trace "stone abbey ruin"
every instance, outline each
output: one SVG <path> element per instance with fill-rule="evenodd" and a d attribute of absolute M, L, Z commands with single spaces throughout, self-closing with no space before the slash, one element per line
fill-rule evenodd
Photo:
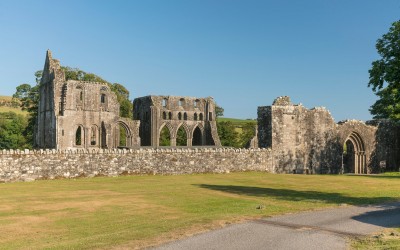
<path fill-rule="evenodd" d="M 52 58 L 51 52 L 47 51 L 40 87 L 40 95 L 36 141 L 37 148 L 58 149 L 108 149 L 120 147 L 133 148 L 141 146 L 159 146 L 160 133 L 164 126 L 169 130 L 171 141 L 171 146 L 176 146 L 176 134 L 179 128 L 183 126 L 187 139 L 187 146 L 203 146 L 207 145 L 214 146 L 221 146 L 216 128 L 215 109 L 215 104 L 212 98 L 200 98 L 165 96 L 151 96 L 134 99 L 134 120 L 119 117 L 119 104 L 115 95 L 105 83 L 79 81 L 67 80 L 58 60 Z M 120 129 L 124 130 L 124 144 L 121 145 Z"/>
<path fill-rule="evenodd" d="M 352 120 L 335 123 L 329 111 L 324 108 L 308 109 L 301 105 L 292 104 L 289 97 L 285 96 L 276 98 L 271 106 L 258 107 L 258 127 L 255 137 L 251 140 L 249 149 L 222 148 L 218 134 L 214 101 L 212 97 L 203 98 L 172 96 L 147 96 L 133 99 L 133 119 L 119 117 L 119 104 L 115 95 L 107 84 L 102 83 L 67 80 L 58 60 L 52 58 L 51 52 L 48 50 L 40 86 L 40 96 L 36 140 L 37 150 L 0 150 L 0 181 L 8 181 L 103 175 L 112 176 L 123 174 L 170 174 L 242 171 L 263 171 L 277 173 L 347 173 L 364 174 L 380 172 L 382 168 L 398 171 L 400 166 L 400 125 L 386 120 L 375 120 L 367 122 Z M 183 130 L 186 136 L 184 147 L 176 147 L 178 130 Z M 166 129 L 170 147 L 159 147 L 161 134 Z M 125 136 L 122 144 L 121 130 Z"/>

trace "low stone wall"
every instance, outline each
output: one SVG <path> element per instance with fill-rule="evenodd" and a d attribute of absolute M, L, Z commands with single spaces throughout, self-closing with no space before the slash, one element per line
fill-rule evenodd
<path fill-rule="evenodd" d="M 221 148 L 205 148 L 183 149 L 136 149 L 124 150 L 120 149 L 110 150 L 67 150 L 63 151 L 51 150 L 0 150 L 0 182 L 27 181 L 42 179 L 48 179 L 105 176 L 115 176 L 127 174 L 139 175 L 146 174 L 174 175 L 179 174 L 206 173 L 224 173 L 244 171 L 260 171 L 273 172 L 273 163 L 271 149 L 243 149 Z"/>

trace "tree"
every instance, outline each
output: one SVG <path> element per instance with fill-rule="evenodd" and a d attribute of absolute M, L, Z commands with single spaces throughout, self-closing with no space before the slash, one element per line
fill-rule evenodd
<path fill-rule="evenodd" d="M 400 20 L 393 23 L 389 30 L 389 32 L 385 34 L 381 38 L 377 40 L 376 47 L 378 53 L 382 58 L 373 62 L 372 63 L 372 67 L 369 71 L 369 80 L 368 87 L 372 87 L 372 89 L 379 98 L 371 107 L 370 110 L 371 114 L 377 119 L 391 119 L 396 121 L 400 121 Z"/>
<path fill-rule="evenodd" d="M 238 140 L 238 133 L 235 129 L 235 127 L 233 123 L 229 121 L 225 121 L 227 122 L 218 122 L 217 125 L 218 132 L 219 136 L 222 146 L 239 147 L 240 147 Z"/>
<path fill-rule="evenodd" d="M 131 101 L 129 99 L 129 91 L 122 85 L 118 83 L 115 83 L 111 85 L 111 90 L 116 94 L 118 102 L 119 102 L 120 106 L 120 116 L 122 117 L 133 118 L 133 105 Z"/>
<path fill-rule="evenodd" d="M 24 133 L 28 124 L 27 118 L 22 115 L 18 115 L 13 112 L 6 112 L 4 113 L 0 113 L 0 149 L 20 149 L 31 148 L 31 145 L 27 141 Z"/>
<path fill-rule="evenodd" d="M 248 147 L 250 140 L 255 136 L 256 124 L 255 122 L 247 122 L 243 125 L 242 126 L 242 131 L 239 136 L 239 146 L 242 148 Z"/>
<path fill-rule="evenodd" d="M 215 105 L 215 109 L 216 117 L 222 117 L 224 114 L 224 109 L 216 104 Z"/>
<path fill-rule="evenodd" d="M 27 125 L 22 133 L 24 135 L 28 145 L 31 147 L 34 145 L 34 133 L 38 114 L 39 92 L 39 83 L 33 87 L 30 85 L 25 83 L 20 85 L 16 87 L 16 92 L 13 96 L 14 99 L 18 99 L 20 101 L 20 105 L 22 109 L 28 111 Z"/>

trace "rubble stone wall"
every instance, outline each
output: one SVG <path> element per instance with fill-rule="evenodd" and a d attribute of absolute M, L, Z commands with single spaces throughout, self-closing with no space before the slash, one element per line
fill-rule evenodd
<path fill-rule="evenodd" d="M 70 178 L 104 176 L 115 176 L 128 174 L 137 175 L 153 174 L 168 175 L 203 173 L 224 173 L 246 171 L 258 171 L 273 172 L 272 152 L 268 149 L 243 149 L 221 148 L 198 148 L 190 149 L 170 148 L 160 149 L 141 149 L 114 149 L 110 150 L 96 149 L 90 151 L 85 149 L 71 150 L 4 150 L 0 151 L 0 182 L 29 181 L 45 179 Z"/>

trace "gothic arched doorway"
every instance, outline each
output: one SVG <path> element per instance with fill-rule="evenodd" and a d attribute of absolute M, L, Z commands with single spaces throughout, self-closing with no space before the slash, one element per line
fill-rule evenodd
<path fill-rule="evenodd" d="M 363 141 L 360 135 L 356 132 L 352 132 L 348 138 L 346 139 L 343 147 L 343 151 L 342 172 L 344 173 L 348 173 L 363 174 L 367 173 L 366 162 L 365 146 Z"/>

